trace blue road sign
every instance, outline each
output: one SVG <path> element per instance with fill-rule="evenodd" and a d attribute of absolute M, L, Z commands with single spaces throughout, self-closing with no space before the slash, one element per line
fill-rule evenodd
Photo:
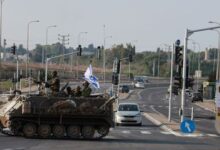
<path fill-rule="evenodd" d="M 185 120 L 181 123 L 180 128 L 183 133 L 193 133 L 195 131 L 196 127 L 195 122 L 191 120 Z"/>

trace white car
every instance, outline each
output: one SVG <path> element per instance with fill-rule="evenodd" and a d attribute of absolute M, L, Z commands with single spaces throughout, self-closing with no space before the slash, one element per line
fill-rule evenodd
<path fill-rule="evenodd" d="M 134 85 L 135 88 L 145 88 L 145 83 L 141 81 L 137 81 Z"/>
<path fill-rule="evenodd" d="M 122 124 L 127 125 L 125 124 L 130 125 L 137 125 L 141 126 L 142 124 L 142 117 L 140 109 L 138 104 L 136 103 L 120 103 L 118 106 L 117 110 L 115 114 L 115 121 L 116 125 L 124 125 Z"/>

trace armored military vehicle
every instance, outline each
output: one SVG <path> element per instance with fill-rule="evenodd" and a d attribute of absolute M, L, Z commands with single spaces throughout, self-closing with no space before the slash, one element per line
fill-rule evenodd
<path fill-rule="evenodd" d="M 99 139 L 105 137 L 108 133 L 110 128 L 114 126 L 113 104 L 115 100 L 114 96 L 110 98 L 110 97 L 103 95 L 97 95 L 86 97 L 59 96 L 46 95 L 48 96 L 42 96 L 35 94 L 37 95 L 19 95 L 9 96 L 9 100 L 5 103 L 0 106 L 0 131 L 5 134 L 13 136 L 23 136 L 29 138 L 61 138 L 84 139 Z"/>

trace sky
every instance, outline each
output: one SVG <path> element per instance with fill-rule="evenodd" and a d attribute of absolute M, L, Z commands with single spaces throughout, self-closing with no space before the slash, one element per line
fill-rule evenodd
<path fill-rule="evenodd" d="M 4 0 L 3 4 L 2 35 L 2 39 L 7 39 L 7 47 L 12 46 L 13 43 L 17 44 L 23 44 L 26 49 L 27 45 L 27 27 L 29 22 L 35 20 L 40 20 L 40 23 L 31 23 L 29 27 L 30 34 L 29 39 L 29 45 L 30 49 L 34 48 L 36 44 L 45 44 L 46 40 L 46 27 L 52 25 L 57 25 L 57 28 L 50 28 L 48 34 L 48 43 L 50 44 L 58 42 L 58 34 L 65 35 L 70 34 L 68 47 L 76 47 L 79 42 L 79 32 L 89 32 L 86 34 L 81 34 L 80 39 L 80 45 L 85 46 L 92 43 L 96 46 L 104 44 L 104 37 L 112 36 L 112 38 L 106 38 L 106 48 L 110 48 L 113 44 L 128 43 L 135 45 L 138 52 L 149 50 L 154 51 L 159 47 L 166 48 L 165 44 L 171 45 L 175 40 L 179 39 L 183 42 L 186 28 L 191 29 L 190 30 L 216 26 L 207 22 L 212 21 L 220 22 L 220 0 Z M 214 31 L 207 31 L 194 34 L 189 38 L 197 42 L 201 49 L 213 47 L 217 47 L 218 41 L 218 34 Z M 193 47 L 191 42 L 189 42 L 189 47 Z M 195 50 L 199 50 L 199 46 L 197 46 Z"/>

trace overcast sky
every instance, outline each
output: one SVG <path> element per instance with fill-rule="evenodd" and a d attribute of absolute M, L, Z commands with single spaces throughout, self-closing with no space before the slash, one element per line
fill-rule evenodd
<path fill-rule="evenodd" d="M 57 28 L 50 28 L 49 33 L 49 44 L 54 43 L 58 41 L 58 34 L 70 34 L 70 47 L 76 47 L 78 34 L 85 31 L 89 33 L 81 36 L 81 43 L 84 47 L 91 43 L 98 45 L 103 45 L 103 25 L 105 24 L 105 28 L 106 36 L 112 35 L 112 39 L 106 39 L 106 47 L 110 47 L 114 44 L 131 42 L 131 43 L 136 45 L 138 51 L 155 50 L 159 46 L 164 47 L 163 44 L 171 44 L 177 39 L 183 40 L 185 31 L 186 28 L 193 29 L 215 26 L 214 24 L 208 24 L 209 20 L 220 22 L 220 0 L 4 0 L 3 7 L 3 38 L 7 39 L 8 46 L 10 46 L 14 43 L 18 44 L 22 42 L 26 48 L 27 34 L 27 23 L 33 20 L 39 19 L 40 23 L 34 23 L 30 25 L 30 48 L 33 48 L 37 44 L 45 44 L 46 32 L 46 27 L 50 25 L 57 25 Z M 189 38 L 199 42 L 202 48 L 209 47 L 217 47 L 217 34 L 213 31 L 207 31 L 205 32 L 198 33 Z M 192 44 L 188 43 L 192 48 Z"/>

